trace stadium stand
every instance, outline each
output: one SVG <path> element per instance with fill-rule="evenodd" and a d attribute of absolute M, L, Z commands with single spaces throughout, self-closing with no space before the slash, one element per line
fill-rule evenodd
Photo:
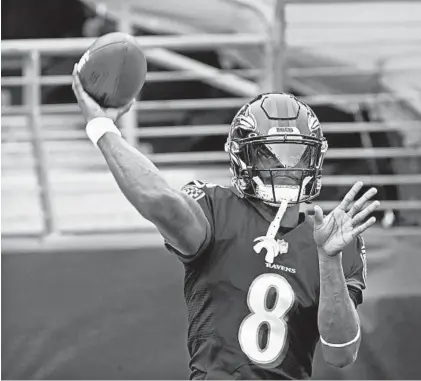
<path fill-rule="evenodd" d="M 333 195 L 336 199 L 359 175 L 365 175 L 369 183 L 380 185 L 383 191 L 383 208 L 399 219 L 399 225 L 418 225 L 421 203 L 418 197 L 420 145 L 414 144 L 414 136 L 419 136 L 419 110 L 413 107 L 415 90 L 410 89 L 407 79 L 417 68 L 415 48 L 419 41 L 416 32 L 417 2 L 411 3 L 411 27 L 403 27 L 409 12 L 398 13 L 393 2 L 386 4 L 396 16 L 391 28 L 387 13 L 375 13 L 377 4 L 373 4 L 364 18 L 355 18 L 354 4 L 328 4 L 292 4 L 286 7 L 287 35 L 287 89 L 305 97 L 321 116 L 331 147 L 327 157 L 328 163 L 327 176 L 341 173 L 341 177 L 326 177 L 323 198 L 331 208 Z M 43 217 L 55 226 L 48 228 L 58 232 L 69 232 L 108 229 L 141 228 L 149 224 L 142 221 L 118 192 L 105 168 L 102 158 L 89 145 L 82 130 L 82 122 L 75 104 L 39 104 L 43 88 L 69 83 L 70 77 L 63 74 L 38 77 L 45 57 L 61 55 L 79 55 L 92 40 L 63 40 L 58 45 L 52 40 L 4 41 L 2 51 L 4 57 L 23 57 L 24 76 L 4 77 L 2 83 L 4 90 L 25 85 L 24 95 L 27 108 L 15 104 L 3 108 L 2 160 L 4 208 L 2 218 L 3 234 L 40 234 L 45 227 L 40 210 L 53 215 Z M 166 22 L 171 4 L 147 4 L 136 10 L 138 16 L 148 6 L 147 14 L 151 13 L 163 20 L 156 25 L 165 25 L 175 33 L 185 32 L 182 36 L 140 38 L 139 43 L 146 48 L 153 70 L 148 77 L 149 84 L 136 108 L 137 114 L 125 130 L 127 138 L 152 152 L 155 162 L 164 169 L 176 161 L 180 168 L 168 171 L 168 176 L 180 179 L 178 186 L 199 171 L 206 180 L 228 182 L 228 172 L 214 170 L 228 161 L 221 149 L 228 122 L 237 108 L 273 75 L 263 66 L 256 49 L 266 51 L 267 61 L 274 55 L 267 46 L 262 23 L 233 23 L 240 26 L 236 32 L 251 33 L 249 25 L 263 34 L 255 34 L 203 35 L 182 31 Z M 157 85 L 174 86 L 178 81 L 205 81 L 212 89 L 203 92 L 208 98 L 149 100 L 150 88 Z M 230 69 L 216 68 L 166 48 L 170 47 L 192 51 L 215 50 Z M 99 224 L 95 206 L 88 197 L 96 197 L 99 182 L 102 186 L 102 197 L 112 197 L 113 209 L 104 210 Z M 204 16 L 197 4 L 186 15 L 184 7 L 178 8 L 180 25 L 190 25 L 201 21 Z M 212 32 L 229 32 L 228 21 L 219 20 L 201 29 Z M 46 142 L 35 145 L 30 141 L 35 123 Z M 251 9 L 237 5 L 239 20 L 252 17 Z M 40 198 L 36 184 L 40 179 L 49 177 L 42 186 L 49 199 Z M 209 6 L 211 12 L 217 12 L 223 5 L 217 2 Z M 397 54 L 407 60 L 406 66 L 400 62 L 393 64 Z M 341 148 L 345 137 L 353 142 L 353 146 Z M 88 167 L 95 168 L 96 178 L 84 170 Z M 32 152 L 37 154 L 44 150 L 44 164 Z M 376 147 L 380 134 L 386 147 Z M 61 194 L 71 186 L 79 192 Z M 321 15 L 316 21 L 310 17 L 313 11 Z M 369 163 L 369 172 L 361 172 L 365 162 Z M 177 147 L 180 152 L 168 152 L 168 146 Z M 268 0 L 261 12 L 270 8 L 273 4 Z M 243 76 L 242 72 L 252 74 L 257 81 Z M 108 5 L 111 16 L 114 9 L 112 0 Z M 202 166 L 211 164 L 210 171 L 203 171 Z M 238 53 L 227 57 L 228 49 Z M 76 212 L 78 204 L 85 213 Z"/>

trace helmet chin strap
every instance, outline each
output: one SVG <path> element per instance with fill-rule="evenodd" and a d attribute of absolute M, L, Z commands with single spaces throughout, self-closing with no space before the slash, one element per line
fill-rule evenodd
<path fill-rule="evenodd" d="M 279 230 L 281 221 L 287 209 L 288 205 L 288 200 L 281 200 L 281 205 L 278 210 L 274 219 L 271 223 L 266 234 L 266 237 L 275 238 L 275 237 Z"/>
<path fill-rule="evenodd" d="M 278 210 L 274 219 L 270 225 L 266 234 L 266 237 L 270 239 L 270 238 L 275 239 L 276 234 L 277 234 L 280 227 L 280 224 L 285 213 L 289 205 L 289 201 L 291 201 L 291 194 L 289 193 L 285 194 L 284 192 L 283 196 L 285 197 L 280 197 L 281 204 Z M 259 177 L 252 178 L 256 183 L 258 188 L 262 189 L 267 188 L 263 183 Z M 294 197 L 297 198 L 298 192 L 299 187 L 295 187 L 297 188 Z M 270 200 L 266 201 L 262 201 L 270 205 Z M 282 191 L 286 191 L 283 188 Z M 282 189 L 277 188 L 280 190 Z"/>
<path fill-rule="evenodd" d="M 275 238 L 280 226 L 281 221 L 283 217 L 288 206 L 288 200 L 282 200 L 281 205 L 278 210 L 274 219 L 271 223 L 265 236 L 258 237 L 253 241 L 258 243 L 254 246 L 254 250 L 259 254 L 264 247 L 267 251 L 265 257 L 266 262 L 273 263 L 275 257 L 280 254 L 279 249 L 279 245 L 280 241 Z"/>

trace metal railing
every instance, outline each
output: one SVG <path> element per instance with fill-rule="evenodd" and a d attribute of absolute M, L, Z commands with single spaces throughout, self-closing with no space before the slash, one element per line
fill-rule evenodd
<path fill-rule="evenodd" d="M 134 132 L 135 137 L 143 139 L 162 137 L 168 138 L 187 137 L 224 136 L 228 135 L 229 125 L 225 124 L 210 124 L 206 125 L 154 126 L 137 128 Z M 399 132 L 412 130 L 416 131 L 421 129 L 421 121 L 408 121 L 404 123 L 401 121 L 390 121 L 385 123 L 373 122 L 350 122 L 336 123 L 328 122 L 323 124 L 323 131 L 328 134 L 333 133 L 342 134 L 366 132 L 367 133 L 393 131 Z M 29 142 L 33 139 L 31 133 L 22 129 L 27 125 L 26 117 L 20 116 L 3 116 L 3 123 L 10 128 L 2 132 L 3 140 L 14 142 Z M 74 141 L 86 139 L 86 133 L 82 129 L 78 130 L 48 130 L 43 132 L 43 141 Z M 65 123 L 69 126 L 75 125 L 79 126 L 83 124 L 83 118 L 79 115 L 71 115 L 65 118 L 61 115 L 45 115 L 40 118 L 40 122 L 45 129 Z"/>
<path fill-rule="evenodd" d="M 60 233 L 53 201 L 53 192 L 49 175 L 49 161 L 53 160 L 60 165 L 64 162 L 105 165 L 99 157 L 80 156 L 77 150 L 71 154 L 66 151 L 64 156 L 51 158 L 53 147 L 48 145 L 49 140 L 59 140 L 68 141 L 84 139 L 84 132 L 75 130 L 59 132 L 55 131 L 44 132 L 41 128 L 61 122 L 65 114 L 69 124 L 80 125 L 82 121 L 77 104 L 41 105 L 41 86 L 70 85 L 71 75 L 49 76 L 40 76 L 41 57 L 50 55 L 71 56 L 82 54 L 95 39 L 62 39 L 59 43 L 55 40 L 2 41 L 2 57 L 15 56 L 23 57 L 23 76 L 2 78 L 2 86 L 22 86 L 24 90 L 23 105 L 2 107 L 2 125 L 12 128 L 13 132 L 3 129 L 3 140 L 12 134 L 14 142 L 31 141 L 34 157 L 32 161 L 26 156 L 12 159 L 12 166 L 21 163 L 35 168 L 44 221 L 44 234 Z M 236 82 L 237 89 L 244 83 L 244 95 L 248 94 L 251 85 L 278 87 L 284 85 L 285 79 L 279 77 L 280 73 L 289 77 L 310 77 L 319 75 L 334 77 L 357 73 L 376 74 L 376 69 L 371 66 L 354 68 L 347 67 L 285 68 L 283 59 L 271 44 L 279 42 L 279 38 L 272 40 L 266 35 L 233 34 L 192 35 L 137 38 L 138 43 L 153 58 L 166 57 L 158 49 L 170 49 L 174 51 L 191 51 L 237 47 L 252 47 L 261 46 L 271 64 L 262 70 L 252 69 L 207 71 L 195 66 L 189 70 L 176 70 L 169 72 L 152 72 L 147 75 L 147 82 L 201 80 L 216 84 L 215 77 L 228 79 L 243 79 L 248 82 Z M 164 137 L 203 136 L 225 135 L 228 125 L 177 126 L 137 128 L 137 112 L 210 110 L 227 109 L 237 109 L 250 98 L 244 96 L 235 98 L 207 99 L 190 99 L 137 102 L 133 108 L 134 118 L 128 119 L 123 127 L 125 135 L 134 144 L 139 138 L 146 139 Z M 383 92 L 358 94 L 321 94 L 301 98 L 311 105 L 340 105 L 352 109 L 354 105 L 404 101 L 408 94 L 392 94 Z M 421 157 L 421 148 L 389 147 L 385 148 L 362 148 L 332 149 L 328 151 L 327 159 L 380 158 L 412 158 Z M 403 122 L 396 120 L 391 122 L 326 123 L 323 130 L 328 133 L 359 133 L 409 130 L 421 128 L 421 121 Z M 227 163 L 227 155 L 222 152 L 183 152 L 179 153 L 151 154 L 150 159 L 159 165 L 174 163 L 180 165 L 196 163 L 205 164 Z M 363 179 L 368 184 L 421 184 L 421 176 L 417 174 L 410 175 L 334 176 L 323 179 L 325 185 L 350 185 L 358 179 Z M 421 209 L 421 202 L 417 200 L 386 201 L 381 208 L 406 210 Z M 16 146 L 18 153 L 26 149 L 23 143 Z M 25 126 L 30 126 L 30 133 L 21 130 Z M 285 17 L 284 10 L 280 10 L 281 17 Z M 329 209 L 333 204 L 326 203 Z M 283 7 L 288 2 L 281 2 Z M 61 148 L 56 146 L 56 152 Z"/>
<path fill-rule="evenodd" d="M 59 44 L 55 39 L 41 40 L 3 41 L 1 47 L 3 59 L 17 55 L 22 57 L 22 77 L 3 78 L 2 86 L 23 86 L 23 106 L 2 106 L 2 126 L 8 126 L 8 115 L 23 116 L 27 118 L 27 124 L 30 128 L 32 146 L 34 154 L 34 163 L 43 215 L 44 235 L 58 234 L 60 232 L 53 203 L 53 193 L 49 176 L 49 165 L 43 145 L 43 138 L 41 130 L 41 115 L 51 114 L 78 113 L 77 105 L 41 105 L 41 86 L 45 84 L 51 85 L 70 84 L 71 76 L 47 77 L 41 77 L 41 56 L 48 55 L 80 55 L 93 43 L 95 39 L 83 38 L 77 39 L 62 39 Z M 137 38 L 138 44 L 147 51 L 147 49 L 167 48 L 175 50 L 180 49 L 184 51 L 193 50 L 204 50 L 223 47 L 237 46 L 255 46 L 265 42 L 265 37 L 257 35 L 230 34 L 220 35 L 215 34 L 211 35 L 174 36 L 158 37 L 145 37 Z M 126 135 L 132 136 L 132 144 L 137 123 L 133 118 L 128 125 L 124 126 Z M 147 80 L 167 80 L 172 79 L 165 73 L 150 73 Z M 190 78 L 205 77 L 197 73 L 188 72 L 184 79 Z M 149 108 L 172 107 L 169 105 L 161 105 L 152 102 Z M 144 107 L 141 102 L 134 110 Z M 238 100 L 234 103 L 234 107 L 238 104 Z"/>

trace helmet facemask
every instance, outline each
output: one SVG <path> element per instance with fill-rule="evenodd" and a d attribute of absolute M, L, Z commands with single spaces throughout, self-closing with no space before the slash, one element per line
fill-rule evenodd
<path fill-rule="evenodd" d="M 327 145 L 325 141 L 321 143 L 317 138 L 298 135 L 275 135 L 270 136 L 254 136 L 245 139 L 241 139 L 241 143 L 234 141 L 228 142 L 226 146 L 231 146 L 231 155 L 233 163 L 232 168 L 234 185 L 241 189 L 242 193 L 247 196 L 253 197 L 274 205 L 280 205 L 281 201 L 285 200 L 292 204 L 309 201 L 318 195 L 321 187 L 321 170 L 324 154 Z"/>

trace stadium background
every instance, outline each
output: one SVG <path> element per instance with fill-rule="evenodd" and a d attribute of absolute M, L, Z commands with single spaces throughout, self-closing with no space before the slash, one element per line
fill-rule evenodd
<path fill-rule="evenodd" d="M 101 2 L 8 0 L 2 3 L 2 379 L 181 379 L 188 376 L 186 346 L 186 313 L 182 293 L 183 266 L 162 248 L 162 241 L 152 226 L 138 215 L 119 192 L 102 159 L 85 138 L 82 121 L 69 86 L 71 68 L 94 37 L 117 29 L 135 34 L 147 52 L 151 73 L 135 110 L 124 119 L 121 126 L 127 139 L 151 156 L 172 184 L 179 186 L 194 178 L 222 184 L 229 182 L 227 158 L 222 149 L 228 124 L 237 108 L 259 90 L 287 90 L 307 99 L 323 122 L 331 149 L 325 164 L 325 179 L 321 200 L 327 209 L 332 208 L 357 178 L 379 187 L 383 208 L 377 215 L 379 222 L 366 236 L 369 266 L 369 286 L 360 312 L 364 336 L 358 360 L 350 369 L 334 370 L 315 357 L 315 379 L 420 379 L 421 332 L 419 318 L 421 311 L 420 239 L 421 73 L 421 3 L 417 1 L 277 1 L 213 0 L 158 1 L 136 0 L 122 2 L 110 0 Z"/>

